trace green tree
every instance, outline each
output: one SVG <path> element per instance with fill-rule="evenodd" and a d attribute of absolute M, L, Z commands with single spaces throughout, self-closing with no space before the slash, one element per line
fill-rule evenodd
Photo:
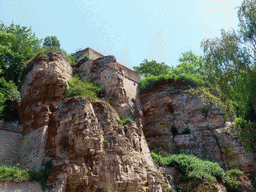
<path fill-rule="evenodd" d="M 200 45 L 204 47 L 204 51 L 206 58 L 206 71 L 208 76 L 213 79 L 221 95 L 221 99 L 226 105 L 228 110 L 236 108 L 237 115 L 247 120 L 256 121 L 256 117 L 255 113 L 256 109 L 256 91 L 253 86 L 256 82 L 255 61 L 255 38 L 254 40 L 256 20 L 255 18 L 256 2 L 247 0 L 242 3 L 242 4 L 238 11 L 240 31 L 238 31 L 238 36 L 233 29 L 233 33 L 226 33 L 224 29 L 221 30 L 222 38 L 217 38 L 211 41 L 208 38 L 206 41 L 202 41 Z M 247 144 L 252 145 L 253 140 L 255 140 L 256 136 L 255 134 L 254 136 L 250 137 L 250 141 L 246 140 Z M 253 45 L 251 46 L 241 48 L 241 44 L 245 44 L 248 40 Z M 250 54 L 251 48 L 254 53 L 254 57 Z M 254 127 L 249 127 L 249 129 L 253 132 Z M 244 23 L 243 17 L 247 18 Z"/>
<path fill-rule="evenodd" d="M 174 72 L 178 74 L 182 73 L 185 74 L 189 74 L 189 73 L 197 75 L 197 74 L 202 75 L 204 75 L 205 71 L 204 70 L 204 65 L 205 61 L 204 57 L 200 56 L 196 56 L 192 51 L 188 51 L 184 53 L 182 53 L 182 55 L 179 59 L 180 64 L 176 66 L 174 70 L 171 71 Z"/>
<path fill-rule="evenodd" d="M 207 80 L 212 83 L 208 78 L 206 74 L 206 69 L 205 65 L 206 61 L 205 57 L 201 56 L 196 56 L 192 51 L 188 51 L 184 53 L 183 52 L 179 59 L 180 64 L 175 67 L 171 66 L 171 69 L 169 73 L 178 75 L 183 74 L 191 74 L 196 76 L 204 80 Z"/>
<path fill-rule="evenodd" d="M 8 83 L 3 76 L 2 78 L 1 76 L 0 81 L 0 119 L 4 119 L 6 121 L 18 121 L 18 117 L 13 117 L 15 116 L 11 115 L 13 109 L 9 109 L 5 104 L 5 103 L 7 99 L 20 100 L 20 94 L 18 90 L 17 91 L 17 87 L 13 81 L 11 79 Z"/>
<path fill-rule="evenodd" d="M 158 76 L 162 74 L 168 74 L 168 73 L 171 68 L 168 66 L 164 64 L 164 62 L 160 63 L 162 64 L 156 62 L 155 60 L 150 61 L 150 63 L 146 58 L 140 65 L 139 67 L 133 67 L 134 70 L 140 73 L 145 77 L 147 77 L 148 74 L 150 74 L 154 76 Z"/>
<path fill-rule="evenodd" d="M 60 43 L 56 36 L 47 36 L 44 40 L 43 46 L 55 46 L 60 48 Z"/>
<path fill-rule="evenodd" d="M 0 67 L 5 72 L 1 74 L 0 77 L 4 77 L 7 82 L 11 80 L 17 85 L 18 85 L 24 77 L 24 72 L 25 66 L 24 62 L 28 60 L 34 56 L 40 49 L 40 45 L 42 41 L 37 39 L 34 33 L 32 36 L 31 28 L 27 29 L 27 27 L 22 27 L 19 25 L 15 25 L 12 23 L 9 27 L 1 23 L 0 28 Z"/>
<path fill-rule="evenodd" d="M 245 50 L 246 49 L 239 49 L 238 42 L 239 44 L 239 37 L 235 33 L 231 34 L 225 33 L 225 29 L 222 29 L 222 39 L 217 38 L 217 39 L 211 41 L 208 39 L 200 44 L 204 47 L 204 51 L 206 59 L 206 73 L 209 79 L 213 82 L 215 82 L 216 88 L 220 94 L 220 99 L 224 102 L 227 107 L 227 111 L 231 114 L 234 109 L 234 107 L 231 102 L 231 87 L 229 86 L 229 82 L 233 83 L 232 82 L 237 75 L 249 69 L 249 56 Z"/>

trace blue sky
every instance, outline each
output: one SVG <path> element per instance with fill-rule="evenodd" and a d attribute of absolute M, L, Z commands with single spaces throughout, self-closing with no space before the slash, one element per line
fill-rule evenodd
<path fill-rule="evenodd" d="M 169 66 L 176 66 L 180 63 L 178 60 L 184 52 L 191 51 L 198 56 L 204 56 L 203 49 L 200 48 L 200 44 L 203 39 L 210 38 L 221 37 L 221 29 L 223 28 L 227 31 L 232 29 L 239 30 L 236 6 L 241 6 L 242 0 L 138 0 L 111 0 L 107 1 L 103 0 L 50 0 L 41 1 L 37 0 L 0 0 L 0 19 L 5 25 L 9 26 L 13 22 L 22 26 L 31 27 L 32 30 L 39 39 L 43 39 L 47 36 L 57 36 L 62 48 L 69 53 L 73 53 L 80 48 L 85 48 L 89 47 L 105 55 L 114 55 L 118 62 L 132 69 L 133 66 L 138 66 L 144 59 L 155 60 L 159 63 L 163 62 Z"/>

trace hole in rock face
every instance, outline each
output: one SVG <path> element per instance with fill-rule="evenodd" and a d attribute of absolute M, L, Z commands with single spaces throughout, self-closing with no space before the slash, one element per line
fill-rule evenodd
<path fill-rule="evenodd" d="M 69 146 L 69 140 L 68 136 L 62 136 L 59 143 L 60 147 L 60 151 L 63 152 L 67 151 L 67 150 Z"/>
<path fill-rule="evenodd" d="M 175 112 L 174 111 L 173 107 L 174 106 L 170 105 L 168 106 L 171 113 Z"/>

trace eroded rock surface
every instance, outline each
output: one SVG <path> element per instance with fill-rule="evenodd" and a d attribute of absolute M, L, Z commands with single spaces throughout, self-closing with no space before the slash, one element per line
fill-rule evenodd
<path fill-rule="evenodd" d="M 224 130 L 230 125 L 230 122 L 226 122 L 224 112 L 219 108 L 210 104 L 210 100 L 205 99 L 204 93 L 197 97 L 194 97 L 180 89 L 170 91 L 170 87 L 177 87 L 178 83 L 186 85 L 182 80 L 175 83 L 171 80 L 162 80 L 156 88 L 152 89 L 146 89 L 141 91 L 140 97 L 143 108 L 143 112 L 145 119 L 143 130 L 150 149 L 150 150 L 161 151 L 166 155 L 170 155 L 176 152 L 188 152 L 196 155 L 199 157 L 216 162 L 225 170 L 240 168 L 239 169 L 249 175 L 249 178 L 255 187 L 255 170 L 254 166 L 255 160 L 255 154 L 246 152 L 241 140 L 238 140 L 237 137 Z M 174 135 L 171 130 L 171 125 L 175 125 L 178 129 L 178 133 Z M 209 106 L 208 115 L 203 114 L 201 109 L 205 106 Z M 190 128 L 191 133 L 182 133 L 186 127 Z"/>
<path fill-rule="evenodd" d="M 27 65 L 28 73 L 24 80 L 24 81 L 20 88 L 21 97 L 20 112 L 21 120 L 23 125 L 23 129 L 24 133 L 28 131 L 33 127 L 41 127 L 42 125 L 46 125 L 49 117 L 43 117 L 43 115 L 49 116 L 51 112 L 47 113 L 43 112 L 50 110 L 43 104 L 46 102 L 59 102 L 63 97 L 64 88 L 71 77 L 72 70 L 70 61 L 66 57 L 63 53 L 59 52 L 55 52 L 50 55 L 48 60 L 41 57 L 36 57 Z"/>
<path fill-rule="evenodd" d="M 153 189 L 157 191 L 161 191 L 161 182 L 162 176 L 158 171 L 151 157 L 142 129 L 141 119 L 137 118 L 136 121 L 131 121 L 127 123 L 128 130 L 118 124 L 119 115 L 116 110 L 103 100 L 91 101 L 86 98 L 79 99 L 75 97 L 68 98 L 65 102 L 61 101 L 63 92 L 71 73 L 71 66 L 62 53 L 53 53 L 48 61 L 41 58 L 35 58 L 34 63 L 25 80 L 21 88 L 21 96 L 23 131 L 25 135 L 38 131 L 45 139 L 41 141 L 40 150 L 44 148 L 42 166 L 47 159 L 52 158 L 53 168 L 49 176 L 47 183 L 47 189 L 55 191 L 60 190 L 77 191 L 98 191 L 96 190 L 120 191 L 124 189 L 132 191 L 145 191 L 148 189 Z M 106 63 L 109 58 L 98 58 Z M 29 168 L 29 164 L 22 164 L 23 168 Z M 26 159 L 25 154 L 21 158 Z"/>
<path fill-rule="evenodd" d="M 135 74 L 126 71 L 118 64 L 113 56 L 103 56 L 94 60 L 82 59 L 76 65 L 72 65 L 62 53 L 54 52 L 48 60 L 37 57 L 28 65 L 29 71 L 20 89 L 21 93 L 21 119 L 23 126 L 23 133 L 27 135 L 37 131 L 41 136 L 40 150 L 43 158 L 42 162 L 38 160 L 42 166 L 47 159 L 53 158 L 53 167 L 47 182 L 47 188 L 52 190 L 85 191 L 120 191 L 124 190 L 133 191 L 162 190 L 161 181 L 166 170 L 162 171 L 157 168 L 151 157 L 150 150 L 162 149 L 167 155 L 179 151 L 187 151 L 206 159 L 216 161 L 224 169 L 239 168 L 250 175 L 249 179 L 253 182 L 254 172 L 254 155 L 246 153 L 240 141 L 231 134 L 222 132 L 226 124 L 223 112 L 218 108 L 211 105 L 207 118 L 199 108 L 210 103 L 203 100 L 203 96 L 194 98 L 180 90 L 170 92 L 168 89 L 171 85 L 175 87 L 182 85 L 187 86 L 186 82 L 181 81 L 163 80 L 153 89 L 146 89 L 139 91 Z M 71 77 L 71 72 L 75 73 L 81 71 L 82 76 L 96 81 L 106 89 L 105 98 L 94 101 L 84 98 L 71 97 L 62 102 L 64 88 Z M 130 116 L 133 120 L 126 123 L 127 128 L 118 124 L 120 117 Z M 181 128 L 175 136 L 171 131 L 170 124 Z M 229 155 L 223 148 L 227 144 L 236 154 Z M 191 129 L 191 134 L 182 134 L 181 130 L 187 127 Z M 110 98 L 114 99 L 113 108 L 107 103 Z M 220 182 L 216 188 L 220 189 L 224 187 Z M 174 172 L 173 177 L 177 177 L 178 171 Z M 30 164 L 23 164 L 24 169 Z"/>
<path fill-rule="evenodd" d="M 116 111 L 109 106 L 106 102 L 100 100 L 91 102 L 87 99 L 82 99 L 70 98 L 56 111 L 55 122 L 56 127 L 51 127 L 54 133 L 50 133 L 50 127 L 48 134 L 49 139 L 54 137 L 55 142 L 50 145 L 50 139 L 46 144 L 46 156 L 54 157 L 54 168 L 51 173 L 49 179 L 49 187 L 54 188 L 62 188 L 66 187 L 66 190 L 94 191 L 101 190 L 113 190 L 118 191 L 123 189 L 135 191 L 139 191 L 146 187 L 160 189 L 159 184 L 160 184 L 161 176 L 158 172 L 150 156 L 148 148 L 141 128 L 138 128 L 136 123 L 132 120 L 128 125 L 130 131 L 125 132 L 123 127 L 119 126 L 117 119 L 118 115 Z"/>

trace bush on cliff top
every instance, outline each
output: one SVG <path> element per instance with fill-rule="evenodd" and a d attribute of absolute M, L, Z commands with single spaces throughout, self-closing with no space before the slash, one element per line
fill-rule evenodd
<path fill-rule="evenodd" d="M 70 62 L 74 64 L 75 60 L 74 54 L 69 54 L 64 50 L 58 47 L 54 46 L 43 46 L 40 51 L 36 53 L 34 57 L 33 57 L 24 63 L 26 64 L 26 65 L 34 59 L 35 57 L 40 56 L 41 56 L 46 59 L 49 59 L 50 54 L 51 54 L 57 51 L 62 52 L 70 61 Z"/>
<path fill-rule="evenodd" d="M 197 76 L 190 74 L 182 74 L 176 75 L 178 74 L 172 74 L 170 73 L 166 75 L 163 74 L 158 76 L 155 76 L 148 74 L 147 77 L 144 78 L 139 81 L 139 87 L 140 89 L 151 88 L 155 88 L 156 83 L 164 79 L 172 79 L 176 81 L 179 80 L 184 80 L 188 82 L 188 85 L 190 82 L 195 83 L 199 86 L 204 86 L 209 84 L 210 83 L 208 80 L 204 80 L 203 76 L 197 75 Z"/>

